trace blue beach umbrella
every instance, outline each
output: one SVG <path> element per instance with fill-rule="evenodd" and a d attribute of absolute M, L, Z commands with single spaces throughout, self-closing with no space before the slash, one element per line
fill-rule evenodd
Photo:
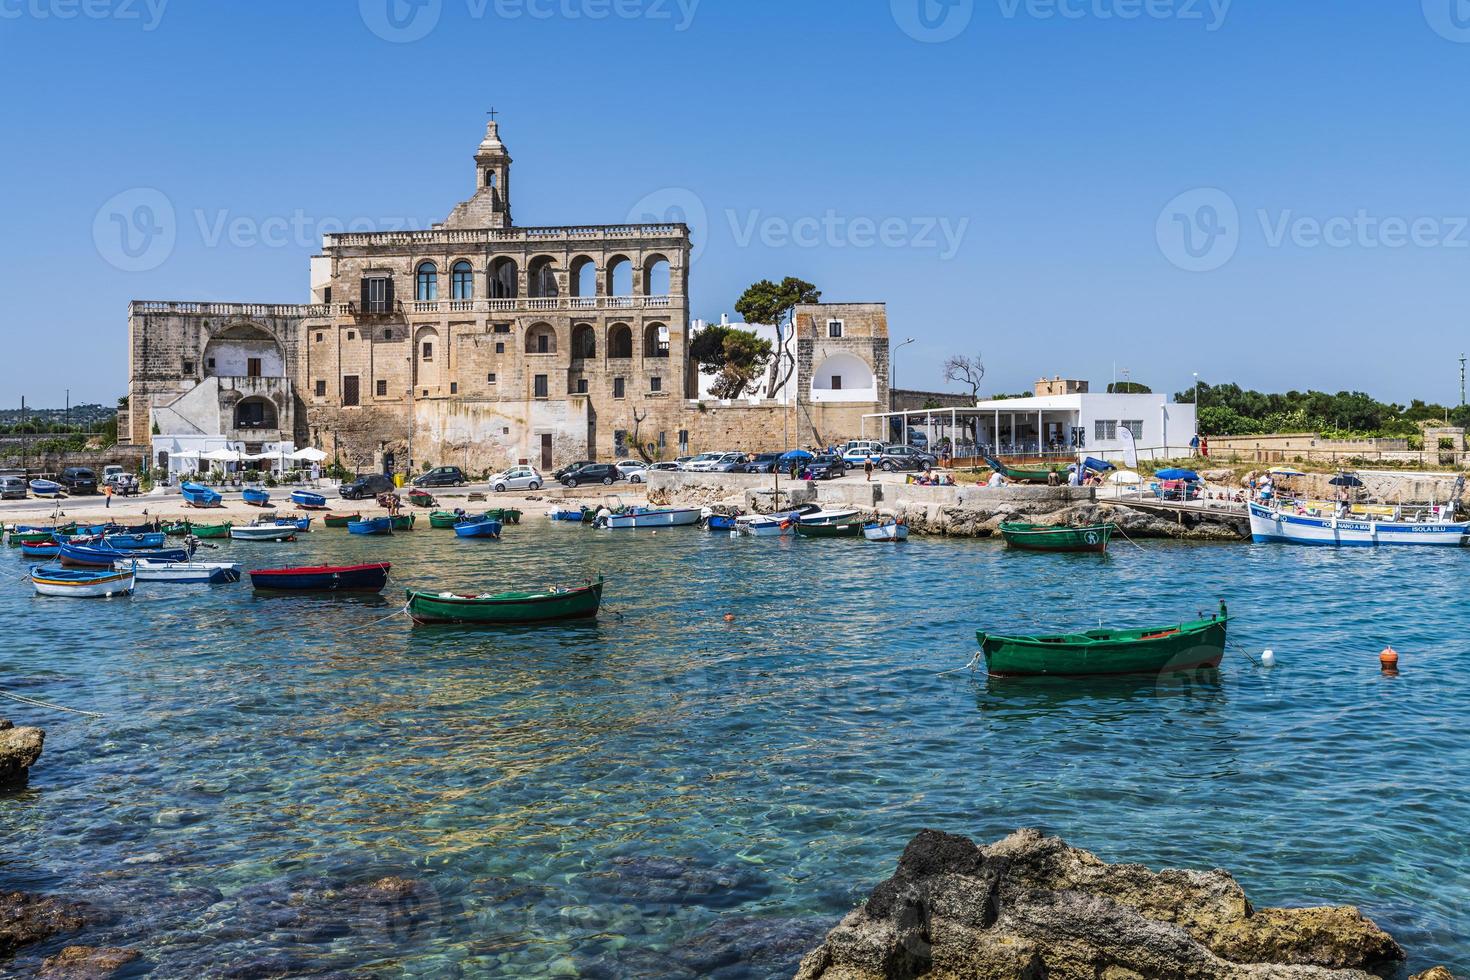
<path fill-rule="evenodd" d="M 1172 468 L 1156 471 L 1155 477 L 1162 480 L 1194 482 L 1200 482 L 1200 477 L 1194 471 L 1180 468 Z"/>
<path fill-rule="evenodd" d="M 798 449 L 785 452 L 778 460 L 778 462 L 807 461 L 814 458 L 814 455 L 807 451 Z"/>

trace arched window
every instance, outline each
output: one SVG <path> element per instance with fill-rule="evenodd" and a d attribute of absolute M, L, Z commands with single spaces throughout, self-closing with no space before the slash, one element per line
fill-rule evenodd
<path fill-rule="evenodd" d="M 503 257 L 494 260 L 490 267 L 489 280 L 489 294 L 491 299 L 513 299 L 518 297 L 518 265 L 512 258 Z"/>
<path fill-rule="evenodd" d="M 451 299 L 458 300 L 466 300 L 473 299 L 473 272 L 471 264 L 467 261 L 461 260 L 454 263 L 451 270 Z"/>
<path fill-rule="evenodd" d="M 668 330 L 663 324 L 651 323 L 644 328 L 644 358 L 667 358 L 669 354 L 669 343 Z"/>
<path fill-rule="evenodd" d="M 671 283 L 670 262 L 662 255 L 655 254 L 648 257 L 644 264 L 644 274 L 643 291 L 645 296 L 665 296 L 671 294 Z"/>
<path fill-rule="evenodd" d="M 556 274 L 555 260 L 547 256 L 541 256 L 532 260 L 528 268 L 528 295 L 533 298 L 552 298 L 559 295 Z"/>
<path fill-rule="evenodd" d="M 633 292 L 633 263 L 628 257 L 619 255 L 611 259 L 608 266 L 606 291 L 608 296 L 631 296 Z"/>
<path fill-rule="evenodd" d="M 416 276 L 415 298 L 419 301 L 432 301 L 438 299 L 437 268 L 433 262 L 427 261 L 422 263 L 417 267 Z"/>
<path fill-rule="evenodd" d="M 556 335 L 554 329 L 547 323 L 537 323 L 528 329 L 526 335 L 526 352 L 544 354 L 556 352 Z"/>
<path fill-rule="evenodd" d="M 571 355 L 573 359 L 590 359 L 596 357 L 596 342 L 594 329 L 589 324 L 579 324 L 573 328 Z"/>
<path fill-rule="evenodd" d="M 615 324 L 609 329 L 608 342 L 608 357 L 613 358 L 632 358 L 632 333 L 630 327 L 625 324 Z"/>
<path fill-rule="evenodd" d="M 570 268 L 571 272 L 570 281 L 571 294 L 576 297 L 595 297 L 597 293 L 596 284 L 596 266 L 593 258 L 582 256 L 573 260 Z"/>

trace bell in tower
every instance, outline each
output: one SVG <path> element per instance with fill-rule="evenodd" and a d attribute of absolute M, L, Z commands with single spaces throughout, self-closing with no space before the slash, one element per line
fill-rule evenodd
<path fill-rule="evenodd" d="M 485 135 L 476 152 L 476 185 L 474 195 L 457 206 L 445 222 L 445 226 L 451 228 L 509 228 L 512 224 L 510 206 L 510 167 L 512 160 L 499 135 L 497 122 L 492 109 L 491 118 L 487 125 Z"/>

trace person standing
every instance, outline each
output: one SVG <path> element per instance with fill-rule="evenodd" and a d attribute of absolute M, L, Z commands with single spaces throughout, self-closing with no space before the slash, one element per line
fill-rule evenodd
<path fill-rule="evenodd" d="M 873 475 L 873 461 L 871 455 L 867 455 L 864 460 L 864 469 L 866 481 L 871 483 Z"/>
<path fill-rule="evenodd" d="M 110 482 L 104 485 L 103 491 L 105 500 L 105 509 L 110 509 L 110 505 L 113 493 L 113 486 Z"/>
<path fill-rule="evenodd" d="M 321 470 L 320 463 L 313 461 L 310 468 L 310 475 L 313 485 L 315 485 L 319 482 L 321 475 Z"/>

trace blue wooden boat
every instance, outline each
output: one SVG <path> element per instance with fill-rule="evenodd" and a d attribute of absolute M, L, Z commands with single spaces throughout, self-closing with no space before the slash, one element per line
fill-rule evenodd
<path fill-rule="evenodd" d="M 181 484 L 180 490 L 185 503 L 190 506 L 197 507 L 217 507 L 222 506 L 222 498 L 219 493 L 201 484 L 188 482 Z"/>
<path fill-rule="evenodd" d="M 294 528 L 299 531 L 309 531 L 313 518 L 308 516 L 300 518 L 277 518 L 274 523 L 278 526 L 289 526 Z"/>
<path fill-rule="evenodd" d="M 733 531 L 736 527 L 736 517 L 731 515 L 712 514 L 705 520 L 705 525 L 708 530 L 715 531 Z"/>
<path fill-rule="evenodd" d="M 324 495 L 304 490 L 295 490 L 290 495 L 291 501 L 299 507 L 306 509 L 326 509 L 327 505 L 326 497 Z"/>
<path fill-rule="evenodd" d="M 46 559 L 59 557 L 60 545 L 55 542 L 39 542 L 35 543 L 23 542 L 20 547 L 22 556 L 29 559 Z"/>
<path fill-rule="evenodd" d="M 35 496 L 41 498 L 59 498 L 64 496 L 65 488 L 58 483 L 42 479 L 34 479 L 29 482 L 31 493 Z"/>
<path fill-rule="evenodd" d="M 256 488 L 246 488 L 243 492 L 242 496 L 245 503 L 258 506 L 264 506 L 268 504 L 270 499 L 270 495 L 267 491 Z"/>
<path fill-rule="evenodd" d="M 113 547 L 105 541 L 85 545 L 68 542 L 59 544 L 59 558 L 62 566 L 73 568 L 112 568 L 116 561 L 135 555 L 154 561 L 167 562 L 187 561 L 192 555 L 192 549 L 150 549 L 144 555 L 136 551 L 122 550 Z"/>
<path fill-rule="evenodd" d="M 555 508 L 547 512 L 547 516 L 554 521 L 562 521 L 574 523 L 584 523 L 585 519 L 584 515 L 588 512 L 586 507 L 576 509 Z"/>
<path fill-rule="evenodd" d="M 105 538 L 106 543 L 120 551 L 147 550 L 163 548 L 166 537 L 162 531 L 136 534 L 109 534 Z"/>
<path fill-rule="evenodd" d="M 117 571 L 110 567 L 104 570 L 83 570 L 53 566 L 37 566 L 32 568 L 30 575 L 35 590 L 39 595 L 77 597 L 106 597 L 129 594 L 134 590 L 135 578 L 131 570 Z"/>
<path fill-rule="evenodd" d="M 392 517 L 378 517 L 376 518 L 366 518 L 350 522 L 346 527 L 351 534 L 362 535 L 389 535 L 393 534 Z"/>
<path fill-rule="evenodd" d="M 253 588 L 260 590 L 321 592 L 347 591 L 380 593 L 387 583 L 392 564 L 384 562 L 349 566 L 329 566 L 258 570 L 250 570 Z"/>
<path fill-rule="evenodd" d="M 459 522 L 453 527 L 456 535 L 463 538 L 500 538 L 502 529 L 502 522 L 483 518 L 471 518 L 471 519 Z"/>

